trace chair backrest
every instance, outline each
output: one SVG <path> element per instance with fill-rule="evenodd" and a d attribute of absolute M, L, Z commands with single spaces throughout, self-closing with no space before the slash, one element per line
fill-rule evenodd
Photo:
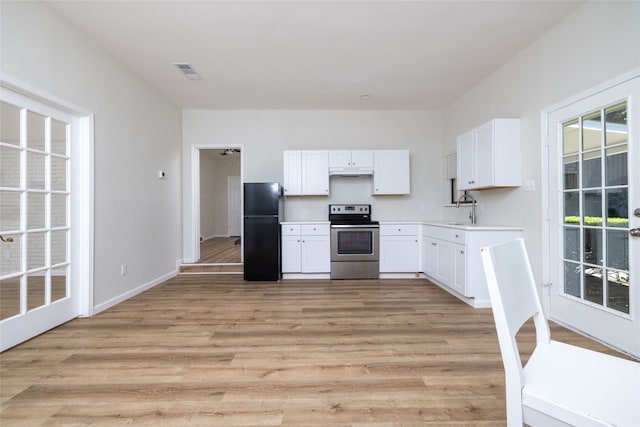
<path fill-rule="evenodd" d="M 536 329 L 537 342 L 549 342 L 550 338 L 549 328 L 543 314 L 525 244 L 523 239 L 519 238 L 508 242 L 480 249 L 488 288 L 508 385 L 518 383 L 522 386 L 522 365 L 516 341 L 516 334 L 527 320 L 533 317 Z"/>

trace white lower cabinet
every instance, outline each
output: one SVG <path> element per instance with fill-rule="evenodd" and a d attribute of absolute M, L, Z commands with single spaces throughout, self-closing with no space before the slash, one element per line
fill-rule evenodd
<path fill-rule="evenodd" d="M 282 223 L 282 273 L 330 273 L 330 246 L 329 223 Z"/>
<path fill-rule="evenodd" d="M 446 286 L 450 286 L 453 280 L 453 264 L 454 260 L 453 256 L 452 245 L 450 242 L 434 238 L 432 236 L 423 234 L 422 239 L 423 252 L 422 253 L 422 270 L 426 275 L 436 279 L 437 281 Z"/>
<path fill-rule="evenodd" d="M 470 227 L 466 229 L 424 224 L 422 232 L 422 271 L 433 281 L 442 287 L 449 290 L 464 301 L 475 307 L 489 307 L 490 303 L 480 255 L 480 249 L 485 246 L 489 246 L 507 241 L 522 236 L 522 231 L 516 228 L 502 227 Z"/>
<path fill-rule="evenodd" d="M 453 260 L 454 270 L 452 286 L 451 287 L 457 292 L 461 294 L 465 295 L 467 294 L 466 283 L 466 264 L 467 260 L 466 247 L 465 245 L 457 244 L 453 244 Z"/>
<path fill-rule="evenodd" d="M 414 273 L 419 272 L 419 233 L 417 224 L 382 224 L 380 227 L 380 273 Z"/>

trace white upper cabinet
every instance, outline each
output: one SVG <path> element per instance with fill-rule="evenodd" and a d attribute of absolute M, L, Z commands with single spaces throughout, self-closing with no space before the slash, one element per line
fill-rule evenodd
<path fill-rule="evenodd" d="M 374 150 L 374 157 L 373 190 L 373 195 L 405 195 L 410 194 L 410 159 L 409 150 Z"/>
<path fill-rule="evenodd" d="M 515 187 L 521 185 L 521 138 L 520 119 L 494 119 L 462 135 L 457 138 L 457 185 L 459 190 L 473 190 L 497 187 Z"/>
<path fill-rule="evenodd" d="M 374 150 L 329 150 L 329 167 L 331 170 L 338 169 L 338 170 L 352 168 L 367 169 L 371 170 L 374 165 Z"/>
<path fill-rule="evenodd" d="M 302 150 L 302 191 L 303 195 L 329 195 L 328 153 L 326 150 Z"/>
<path fill-rule="evenodd" d="M 302 195 L 302 152 L 299 150 L 287 150 L 283 152 L 283 177 L 284 195 L 289 196 Z"/>
<path fill-rule="evenodd" d="M 285 150 L 283 153 L 283 167 L 284 193 L 286 196 L 309 195 L 329 195 L 328 150 Z"/>

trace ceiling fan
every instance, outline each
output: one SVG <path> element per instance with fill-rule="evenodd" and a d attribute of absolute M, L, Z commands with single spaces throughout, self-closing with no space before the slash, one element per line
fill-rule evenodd
<path fill-rule="evenodd" d="M 228 148 L 219 153 L 219 154 L 225 156 L 232 155 L 236 153 L 240 153 L 240 149 L 230 148 Z"/>

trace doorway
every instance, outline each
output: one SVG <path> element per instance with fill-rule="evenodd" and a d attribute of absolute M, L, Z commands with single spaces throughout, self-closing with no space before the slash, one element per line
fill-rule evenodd
<path fill-rule="evenodd" d="M 193 238 L 198 244 L 195 264 L 238 264 L 242 263 L 241 196 L 241 180 L 242 148 L 238 146 L 208 146 L 198 148 L 197 174 L 198 180 L 194 197 L 197 202 L 197 207 L 194 213 L 197 233 Z"/>

